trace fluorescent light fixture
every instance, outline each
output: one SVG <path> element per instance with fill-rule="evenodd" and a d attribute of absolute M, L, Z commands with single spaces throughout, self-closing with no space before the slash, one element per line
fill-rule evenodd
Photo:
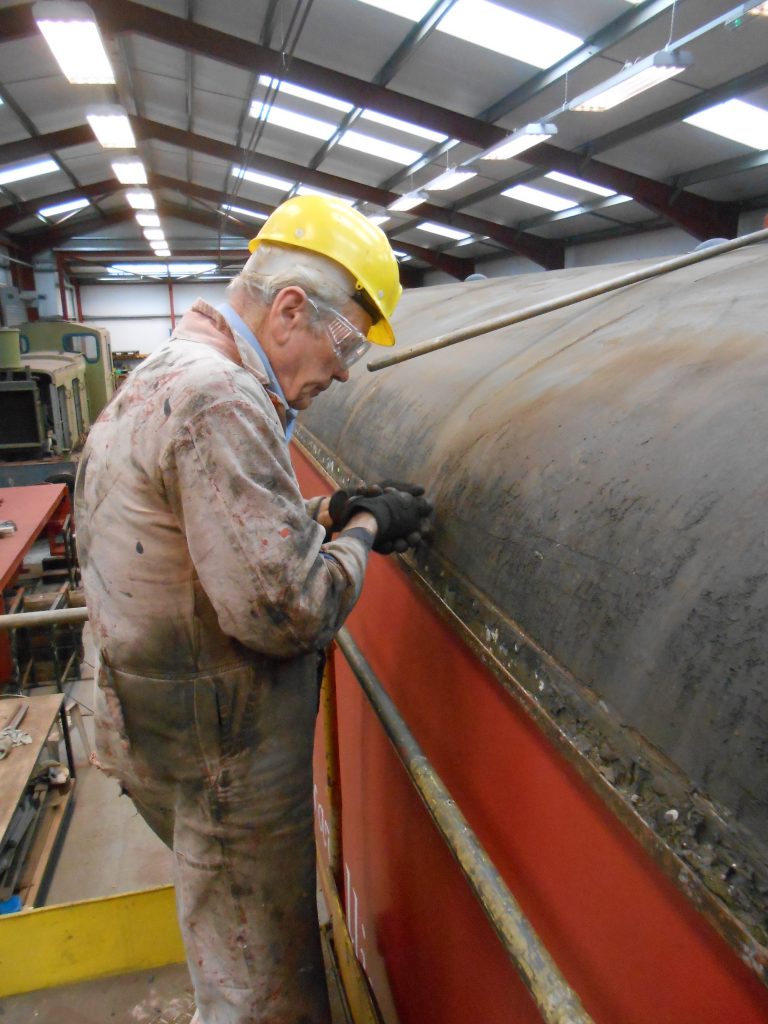
<path fill-rule="evenodd" d="M 380 227 L 385 224 L 389 222 L 391 218 L 384 215 L 369 215 L 368 218 L 373 224 Z"/>
<path fill-rule="evenodd" d="M 578 37 L 540 21 L 486 0 L 459 0 L 436 25 L 437 31 L 446 33 L 541 69 L 548 68 L 581 45 L 583 40 Z"/>
<path fill-rule="evenodd" d="M 37 211 L 39 215 L 46 217 L 52 217 L 61 214 L 70 213 L 84 208 L 91 205 L 89 200 L 85 198 L 79 198 L 41 209 Z"/>
<path fill-rule="evenodd" d="M 293 186 L 294 182 L 274 176 L 239 167 L 233 167 L 232 174 L 236 177 L 242 178 L 245 180 L 284 192 L 289 191 Z"/>
<path fill-rule="evenodd" d="M 448 136 L 406 121 L 368 109 L 364 109 L 360 116 L 362 120 L 368 120 L 396 130 L 435 142 L 441 143 L 447 140 Z"/>
<path fill-rule="evenodd" d="M 24 164 L 20 164 L 0 170 L 0 185 L 10 184 L 11 183 L 28 179 L 60 170 L 58 165 L 53 159 L 45 159 Z"/>
<path fill-rule="evenodd" d="M 557 127 L 551 123 L 533 123 L 523 126 L 502 142 L 480 154 L 479 159 L 496 160 L 506 160 L 525 151 L 557 134 Z"/>
<path fill-rule="evenodd" d="M 731 99 L 685 118 L 684 122 L 689 124 L 758 150 L 768 150 L 768 110 L 738 99 Z"/>
<path fill-rule="evenodd" d="M 752 8 L 747 12 L 750 14 L 768 16 L 768 2 L 763 2 Z"/>
<path fill-rule="evenodd" d="M 160 227 L 160 218 L 156 213 L 138 212 L 136 215 L 136 222 L 143 228 L 155 228 Z"/>
<path fill-rule="evenodd" d="M 156 253 L 160 251 L 165 251 L 168 247 L 169 244 L 166 239 L 161 240 L 149 241 L 150 248 Z"/>
<path fill-rule="evenodd" d="M 143 234 L 147 241 L 165 241 L 165 236 L 164 231 L 160 228 L 147 228 L 143 230 Z"/>
<path fill-rule="evenodd" d="M 537 20 L 485 0 L 459 0 L 436 25 L 437 30 L 540 68 L 549 67 L 583 43 L 580 38 Z M 427 0 L 361 0 L 370 5 L 416 22 L 420 20 L 433 5 Z"/>
<path fill-rule="evenodd" d="M 147 184 L 147 176 L 145 167 L 142 160 L 129 158 L 128 159 L 112 161 L 111 166 L 119 182 L 126 185 L 134 185 Z"/>
<path fill-rule="evenodd" d="M 135 148 L 136 143 L 128 116 L 124 110 L 118 106 L 94 108 L 86 113 L 87 119 L 97 139 L 104 149 L 112 148 L 125 149 Z"/>
<path fill-rule="evenodd" d="M 225 204 L 220 208 L 226 213 L 238 214 L 250 218 L 263 221 L 267 219 L 268 215 L 251 210 L 229 204 Z"/>
<path fill-rule="evenodd" d="M 476 172 L 465 170 L 451 169 L 450 168 L 421 187 L 428 191 L 439 191 L 452 189 L 476 176 Z"/>
<path fill-rule="evenodd" d="M 362 153 L 404 165 L 408 165 L 419 159 L 423 155 L 420 151 L 372 137 L 354 130 L 347 130 L 340 138 L 338 144 L 342 147 L 349 148 Z"/>
<path fill-rule="evenodd" d="M 556 171 L 546 173 L 545 177 L 563 184 L 604 197 L 613 196 L 617 194 L 615 191 L 582 179 Z"/>
<path fill-rule="evenodd" d="M 429 198 L 426 193 L 420 192 L 414 192 L 401 196 L 392 202 L 387 209 L 393 212 L 406 212 L 422 204 Z"/>
<path fill-rule="evenodd" d="M 599 112 L 610 109 L 657 85 L 691 66 L 693 59 L 689 51 L 679 50 L 661 50 L 627 67 L 604 82 L 571 101 L 568 105 L 569 110 Z"/>
<path fill-rule="evenodd" d="M 564 198 L 542 190 L 521 184 L 505 190 L 500 194 L 524 203 L 552 211 L 561 211 L 580 205 L 575 200 Z"/>
<path fill-rule="evenodd" d="M 115 84 L 115 77 L 92 10 L 86 3 L 72 2 L 59 2 L 52 1 L 33 4 L 33 15 L 39 27 L 63 73 L 71 84 Z"/>
<path fill-rule="evenodd" d="M 161 257 L 170 257 L 171 253 L 171 250 L 167 248 L 157 248 L 154 250 L 156 256 Z"/>
<path fill-rule="evenodd" d="M 259 84 L 268 88 L 275 88 L 281 93 L 312 102 L 342 112 L 346 113 L 355 108 L 353 104 L 341 100 L 292 83 L 265 75 L 260 75 L 258 80 Z M 253 109 L 261 106 L 261 101 L 254 101 L 251 107 L 251 117 L 260 117 L 259 109 Z"/>
<path fill-rule="evenodd" d="M 460 241 L 467 239 L 471 237 L 470 233 L 454 229 L 443 225 L 430 222 L 422 222 L 416 226 L 418 230 L 448 238 L 453 240 Z"/>
<path fill-rule="evenodd" d="M 155 201 L 152 193 L 146 190 L 126 191 L 126 198 L 130 206 L 136 210 L 155 210 Z"/>

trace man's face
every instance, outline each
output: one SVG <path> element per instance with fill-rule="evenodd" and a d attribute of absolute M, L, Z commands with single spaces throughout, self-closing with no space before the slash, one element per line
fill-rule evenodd
<path fill-rule="evenodd" d="M 320 319 L 303 290 L 297 287 L 289 287 L 278 293 L 267 317 L 270 333 L 264 340 L 266 350 L 289 405 L 298 410 L 306 409 L 317 395 L 326 390 L 334 380 L 345 382 L 349 379 L 349 371 L 338 358 L 321 309 Z M 337 311 L 364 335 L 371 325 L 371 317 L 351 299 Z"/>

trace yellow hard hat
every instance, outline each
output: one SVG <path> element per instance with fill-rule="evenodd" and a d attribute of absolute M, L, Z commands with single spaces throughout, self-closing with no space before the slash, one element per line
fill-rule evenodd
<path fill-rule="evenodd" d="M 263 241 L 310 250 L 330 258 L 347 270 L 355 279 L 355 288 L 364 294 L 365 307 L 375 320 L 367 334 L 369 342 L 387 346 L 395 345 L 395 338 L 389 320 L 402 294 L 397 261 L 385 233 L 361 213 L 338 198 L 314 195 L 292 197 L 274 210 L 257 235 L 249 244 L 251 254 Z"/>

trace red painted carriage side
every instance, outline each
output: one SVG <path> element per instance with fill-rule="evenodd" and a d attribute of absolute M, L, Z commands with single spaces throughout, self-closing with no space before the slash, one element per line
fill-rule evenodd
<path fill-rule="evenodd" d="M 573 770 L 506 691 L 433 610 L 392 559 L 373 557 L 360 603 L 348 622 L 350 631 L 568 980 L 598 1024 L 757 1024 L 768 1021 L 768 992 Z M 389 1024 L 397 1019 L 386 1011 L 391 999 L 402 1024 L 489 1024 L 538 1021 L 537 1013 L 472 897 L 339 653 L 337 659 L 342 797 L 342 827 L 348 923 Z M 321 493 L 328 485 L 300 452 L 295 459 L 304 494 Z"/>

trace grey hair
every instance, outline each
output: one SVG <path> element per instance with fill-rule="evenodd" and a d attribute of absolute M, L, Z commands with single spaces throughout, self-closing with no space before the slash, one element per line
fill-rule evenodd
<path fill-rule="evenodd" d="M 312 298 L 337 308 L 343 308 L 355 295 L 355 280 L 343 267 L 323 255 L 299 248 L 281 246 L 266 242 L 261 244 L 251 256 L 240 273 L 232 280 L 227 288 L 227 297 L 244 294 L 250 301 L 269 308 L 281 289 L 292 286 L 299 286 Z"/>

